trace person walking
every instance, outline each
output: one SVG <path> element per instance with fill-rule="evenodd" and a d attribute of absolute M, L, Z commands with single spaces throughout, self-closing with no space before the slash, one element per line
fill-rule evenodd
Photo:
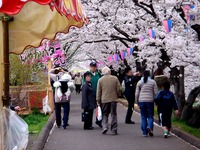
<path fill-rule="evenodd" d="M 111 75 L 111 72 L 109 68 L 108 67 L 104 67 L 102 70 L 102 74 L 105 75 L 100 79 L 99 80 L 97 88 L 97 102 L 99 107 L 102 102 L 102 123 L 103 129 L 102 134 L 106 134 L 108 130 L 108 119 L 110 112 L 111 114 L 111 130 L 113 135 L 117 135 L 118 134 L 117 129 L 118 124 L 117 121 L 117 105 L 118 97 L 121 93 L 121 90 L 120 83 L 117 77 Z"/>
<path fill-rule="evenodd" d="M 81 76 L 79 72 L 75 78 L 76 94 L 80 94 L 81 90 L 82 81 L 82 77 Z"/>
<path fill-rule="evenodd" d="M 126 77 L 125 75 L 124 82 L 123 81 L 125 88 L 124 95 L 128 102 L 128 106 L 125 122 L 127 124 L 135 124 L 135 122 L 131 120 L 132 114 L 133 114 L 135 99 L 135 90 L 137 82 L 141 79 L 140 74 L 141 73 L 136 73 L 134 76 L 133 73 L 130 67 L 129 67 L 125 69 Z"/>
<path fill-rule="evenodd" d="M 81 106 L 84 111 L 85 118 L 86 120 L 84 122 L 84 130 L 92 130 L 95 128 L 92 125 L 93 116 L 93 112 L 97 105 L 96 103 L 96 99 L 95 95 L 96 95 L 91 82 L 91 74 L 90 72 L 86 72 L 84 75 L 84 78 L 85 82 L 82 87 L 82 106 Z"/>
<path fill-rule="evenodd" d="M 154 79 L 158 87 L 158 91 L 164 90 L 163 89 L 163 85 L 164 83 L 169 81 L 169 78 L 165 75 L 164 74 L 163 69 L 162 68 L 158 68 L 155 72 L 154 75 Z M 160 109 L 158 104 L 157 106 L 157 111 L 159 123 L 161 126 L 161 122 L 160 117 L 161 119 L 160 114 Z"/>
<path fill-rule="evenodd" d="M 144 77 L 142 77 L 140 81 L 137 84 L 136 88 L 136 92 L 135 96 L 136 102 L 140 103 L 139 104 L 141 115 L 141 127 L 143 134 L 144 138 L 145 137 L 149 135 L 149 136 L 153 136 L 153 127 L 154 117 L 153 119 L 154 113 L 154 97 L 156 96 L 158 89 L 156 83 L 153 79 L 151 79 L 150 75 L 150 71 L 145 71 L 144 73 Z"/>
<path fill-rule="evenodd" d="M 54 97 L 55 105 L 56 123 L 58 128 L 60 128 L 62 126 L 63 129 L 67 129 L 65 128 L 70 124 L 68 124 L 70 108 L 71 92 L 76 88 L 71 80 L 71 76 L 68 74 L 63 71 L 65 70 L 59 69 L 59 73 L 57 70 L 53 69 L 49 72 L 51 79 L 54 81 L 53 85 L 55 89 Z M 63 125 L 62 125 L 61 116 L 61 108 L 62 106 L 64 110 L 63 115 Z M 62 75 L 59 74 L 62 72 Z"/>
<path fill-rule="evenodd" d="M 94 61 L 93 60 L 90 64 L 90 71 L 89 71 L 91 74 L 91 81 L 93 88 L 95 92 L 95 96 L 96 98 L 97 89 L 97 85 L 99 80 L 102 76 L 100 72 L 98 71 L 97 67 L 97 63 Z M 101 129 L 102 127 L 102 121 L 99 121 L 96 117 L 96 122 L 95 122 Z M 83 82 L 84 84 L 84 80 L 83 78 Z"/>
<path fill-rule="evenodd" d="M 163 85 L 164 89 L 159 92 L 156 97 L 155 100 L 156 105 L 159 106 L 160 110 L 160 118 L 162 127 L 164 132 L 164 136 L 162 137 L 167 138 L 170 134 L 172 124 L 171 122 L 172 110 L 174 109 L 177 116 L 179 114 L 178 109 L 178 107 L 176 99 L 173 93 L 169 90 L 170 88 L 170 83 L 168 80 L 166 83 L 165 81 Z"/>

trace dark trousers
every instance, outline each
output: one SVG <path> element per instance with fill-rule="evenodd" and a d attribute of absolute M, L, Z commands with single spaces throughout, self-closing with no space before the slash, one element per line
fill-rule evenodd
<path fill-rule="evenodd" d="M 132 115 L 133 113 L 134 107 L 134 103 L 135 101 L 133 97 L 131 98 L 132 97 L 127 97 L 128 105 L 128 107 L 126 117 L 125 122 L 130 122 L 131 120 Z"/>
<path fill-rule="evenodd" d="M 75 87 L 76 85 L 76 93 L 79 93 L 80 95 L 81 89 L 81 85 L 76 84 Z"/>
<path fill-rule="evenodd" d="M 154 120 L 153 115 L 154 117 L 154 102 L 139 102 L 139 104 L 141 115 L 141 128 L 143 132 L 143 135 L 147 135 L 147 130 L 148 128 L 152 130 L 153 130 L 154 125 L 153 124 Z"/>
<path fill-rule="evenodd" d="M 93 109 L 91 110 L 84 110 L 85 115 L 87 115 L 86 119 L 84 123 L 84 129 L 88 129 L 88 128 L 92 127 L 93 113 L 94 110 Z"/>
<path fill-rule="evenodd" d="M 56 118 L 56 122 L 57 126 L 61 126 L 61 122 L 62 124 L 61 119 L 61 107 L 63 107 L 63 127 L 66 127 L 68 123 L 70 108 L 70 102 L 66 102 L 64 103 L 55 103 L 55 108 Z"/>
<path fill-rule="evenodd" d="M 160 118 L 162 127 L 166 127 L 170 130 L 172 126 L 171 119 L 172 114 L 172 110 L 173 109 L 169 110 L 163 113 L 160 113 L 160 117 L 158 118 Z"/>
<path fill-rule="evenodd" d="M 110 102 L 108 103 L 103 103 L 102 106 L 102 116 L 103 114 L 102 123 L 103 129 L 108 129 L 108 119 L 110 112 L 111 114 L 111 130 L 113 133 L 117 132 L 118 123 L 117 122 L 117 102 Z"/>

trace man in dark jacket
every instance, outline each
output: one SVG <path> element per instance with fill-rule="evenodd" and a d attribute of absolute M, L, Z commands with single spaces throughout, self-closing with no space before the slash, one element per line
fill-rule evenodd
<path fill-rule="evenodd" d="M 135 99 L 135 91 L 137 82 L 139 81 L 141 77 L 139 76 L 140 74 L 138 73 L 134 76 L 132 71 L 131 68 L 127 68 L 125 69 L 126 75 L 124 79 L 125 88 L 124 95 L 126 98 L 128 102 L 128 108 L 126 117 L 125 122 L 127 124 L 134 124 L 136 123 L 131 120 L 131 119 L 134 107 Z"/>
<path fill-rule="evenodd" d="M 81 106 L 84 111 L 85 118 L 86 120 L 84 122 L 84 130 L 92 130 L 94 129 L 92 125 L 93 113 L 93 112 L 96 107 L 96 96 L 95 91 L 92 85 L 91 80 L 91 74 L 90 72 L 86 72 L 84 75 L 84 78 L 85 82 L 82 87 L 82 106 Z"/>

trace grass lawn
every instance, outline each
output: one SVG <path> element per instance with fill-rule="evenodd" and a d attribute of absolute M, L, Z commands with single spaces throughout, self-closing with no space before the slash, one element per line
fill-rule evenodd
<path fill-rule="evenodd" d="M 172 116 L 172 125 L 190 134 L 198 138 L 200 138 L 200 129 L 192 127 L 188 125 L 187 125 L 186 121 L 184 121 L 177 119 L 176 118 Z M 155 113 L 154 117 L 158 118 L 157 111 L 156 107 L 154 110 L 154 115 Z"/>
<path fill-rule="evenodd" d="M 35 134 L 39 135 L 40 132 L 43 127 L 46 123 L 49 117 L 49 115 L 46 115 L 39 112 L 39 110 L 33 110 L 31 114 L 27 115 L 23 115 L 21 116 L 25 121 L 28 124 L 29 128 L 29 133 L 31 134 Z"/>
<path fill-rule="evenodd" d="M 172 118 L 172 124 L 176 127 L 194 136 L 198 138 L 200 138 L 200 129 L 191 127 L 192 126 L 186 125 L 188 124 L 184 121 L 175 119 L 176 118 Z"/>

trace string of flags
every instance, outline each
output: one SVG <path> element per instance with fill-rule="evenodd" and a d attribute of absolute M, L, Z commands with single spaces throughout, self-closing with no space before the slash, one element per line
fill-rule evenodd
<path fill-rule="evenodd" d="M 133 54 L 134 48 L 129 48 L 125 51 L 122 51 L 118 54 L 116 54 L 108 56 L 108 61 L 109 63 L 113 61 L 117 62 L 117 60 L 118 62 L 120 57 L 122 61 L 123 60 L 128 56 L 131 56 Z M 170 33 L 172 31 L 173 21 L 169 19 L 170 20 L 163 20 L 162 23 L 164 28 L 166 32 L 166 33 Z M 156 37 L 156 33 L 154 29 L 148 29 L 148 33 L 150 38 L 155 39 Z M 144 35 L 143 37 L 142 35 L 139 39 L 140 42 L 143 42 L 145 39 Z"/>
<path fill-rule="evenodd" d="M 121 60 L 119 59 L 120 57 L 122 61 L 123 59 L 124 61 L 125 57 L 130 56 L 133 54 L 134 48 L 127 48 L 127 50 L 125 51 L 121 51 L 120 54 L 116 54 L 108 56 L 108 61 L 109 63 L 113 61 L 117 62 L 117 61 Z"/>

